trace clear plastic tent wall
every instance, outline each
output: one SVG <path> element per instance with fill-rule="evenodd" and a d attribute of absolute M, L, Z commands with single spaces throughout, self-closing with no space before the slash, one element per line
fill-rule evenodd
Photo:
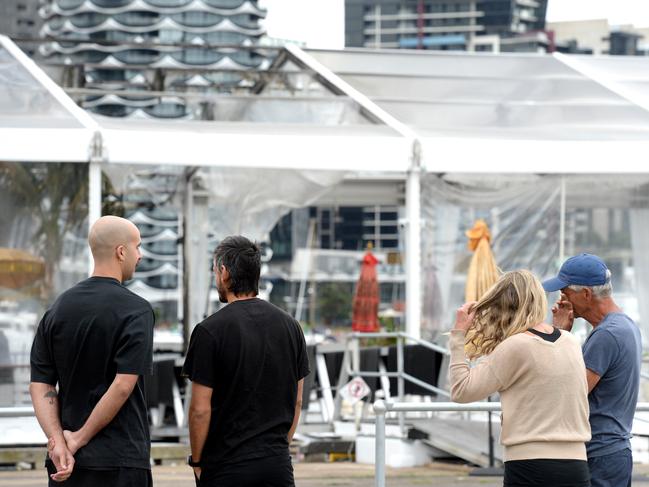
<path fill-rule="evenodd" d="M 159 207 L 167 207 L 178 214 L 182 213 L 184 186 L 189 176 L 193 179 L 195 190 L 207 197 L 209 217 L 205 224 L 211 239 L 217 241 L 229 235 L 244 234 L 253 240 L 266 241 L 269 233 L 282 216 L 292 209 L 307 206 L 325 194 L 344 177 L 345 171 L 297 170 L 258 168 L 202 167 L 139 165 L 107 165 L 103 174 L 109 181 L 114 195 L 124 202 L 126 208 L 134 208 L 141 204 L 147 203 Z"/>
<path fill-rule="evenodd" d="M 0 247 L 20 251 L 20 256 L 8 252 L 1 252 L 0 269 L 3 275 L 0 287 L 0 406 L 29 405 L 29 354 L 35 328 L 46 307 L 64 290 L 87 275 L 88 263 L 86 237 L 88 206 L 88 168 L 89 148 L 93 135 L 93 123 L 88 115 L 79 108 L 24 54 L 4 36 L 0 36 L 0 209 Z M 34 434 L 32 429 L 23 430 L 18 426 L 4 433 L 1 441 L 11 443 L 41 443 L 41 433 Z M 42 262 L 43 273 L 26 282 L 24 276 L 11 277 L 23 264 L 23 258 Z"/>
<path fill-rule="evenodd" d="M 479 174 L 473 175 L 448 174 L 426 176 L 422 186 L 424 303 L 422 322 L 424 334 L 432 338 L 447 330 L 452 322 L 454 310 L 462 304 L 466 274 L 471 256 L 465 233 L 477 218 L 484 218 L 492 232 L 492 247 L 499 267 L 504 271 L 527 268 L 543 279 L 555 275 L 562 261 L 561 250 L 565 258 L 583 252 L 595 253 L 603 258 L 611 270 L 614 296 L 618 303 L 640 325 L 646 340 L 649 327 L 646 317 L 649 313 L 645 296 L 649 286 L 646 250 L 649 244 L 649 234 L 647 230 L 649 198 L 649 174 L 639 174 L 622 176 L 600 175 L 517 175 Z M 581 322 L 578 332 L 584 337 L 588 328 Z M 562 218 L 562 192 L 565 188 L 564 220 Z M 562 233 L 564 237 L 564 249 L 559 248 Z M 550 300 L 558 298 L 552 293 Z"/>
<path fill-rule="evenodd" d="M 364 94 L 375 104 L 414 131 L 422 146 L 422 164 L 427 172 L 422 181 L 422 335 L 433 338 L 451 326 L 454 311 L 463 298 L 466 272 L 470 257 L 464 233 L 477 218 L 485 218 L 492 229 L 495 256 L 502 269 L 530 268 L 543 278 L 557 271 L 562 256 L 585 251 L 601 254 L 612 268 L 616 300 L 642 325 L 645 340 L 649 340 L 649 282 L 644 278 L 649 272 L 647 218 L 647 155 L 649 147 L 649 63 L 639 58 L 579 56 L 507 55 L 358 50 L 341 52 L 311 50 L 307 52 L 346 85 Z"/>

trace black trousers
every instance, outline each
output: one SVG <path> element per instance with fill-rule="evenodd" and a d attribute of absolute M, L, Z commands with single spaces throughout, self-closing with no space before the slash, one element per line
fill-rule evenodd
<path fill-rule="evenodd" d="M 197 487 L 294 487 L 293 469 L 290 456 L 286 453 L 279 456 L 256 458 L 214 467 L 207 466 L 202 469 L 200 480 L 196 480 Z"/>
<path fill-rule="evenodd" d="M 504 487 L 529 487 L 533 486 L 560 487 L 591 487 L 590 474 L 587 461 L 577 460 L 549 459 L 534 459 L 530 460 L 505 461 Z"/>
<path fill-rule="evenodd" d="M 151 470 L 147 469 L 134 468 L 96 469 L 74 468 L 73 472 L 69 478 L 63 482 L 55 482 L 48 475 L 56 472 L 54 465 L 47 461 L 48 481 L 48 487 L 152 487 L 153 484 L 152 479 Z"/>

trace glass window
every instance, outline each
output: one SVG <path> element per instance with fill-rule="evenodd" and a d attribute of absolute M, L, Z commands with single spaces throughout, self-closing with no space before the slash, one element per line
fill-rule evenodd
<path fill-rule="evenodd" d="M 121 7 L 130 3 L 131 3 L 131 0 L 91 0 L 93 4 L 94 4 L 100 7 L 107 8 L 116 8 Z"/>
<path fill-rule="evenodd" d="M 223 54 L 212 49 L 194 48 L 188 48 L 172 54 L 172 57 L 178 61 L 186 64 L 195 65 L 205 65 L 217 62 L 223 57 Z"/>
<path fill-rule="evenodd" d="M 57 5 L 63 9 L 73 9 L 78 7 L 83 4 L 84 0 L 56 0 Z"/>
<path fill-rule="evenodd" d="M 160 58 L 161 56 L 158 51 L 151 49 L 130 49 L 128 50 L 114 53 L 113 56 L 117 59 L 128 64 L 146 64 L 154 62 Z"/>
<path fill-rule="evenodd" d="M 188 4 L 193 0 L 145 0 L 145 2 L 153 6 L 161 7 L 165 8 L 166 7 L 178 7 L 183 6 Z"/>
<path fill-rule="evenodd" d="M 238 74 L 230 72 L 220 72 L 218 73 L 212 73 L 203 75 L 204 78 L 214 83 L 222 86 L 229 85 L 234 85 L 238 84 L 241 80 L 241 78 Z"/>
<path fill-rule="evenodd" d="M 98 81 L 126 81 L 126 75 L 125 71 L 116 69 L 109 69 L 105 70 L 94 70 L 86 73 L 88 77 L 89 76 Z"/>
<path fill-rule="evenodd" d="M 47 25 L 53 30 L 58 30 L 62 28 L 65 20 L 64 17 L 59 16 L 55 16 L 53 17 L 47 21 Z"/>
<path fill-rule="evenodd" d="M 206 12 L 192 11 L 170 15 L 171 18 L 180 24 L 190 27 L 205 27 L 217 25 L 223 18 L 223 16 L 218 15 Z"/>
<path fill-rule="evenodd" d="M 160 14 L 152 11 L 134 11 L 132 12 L 128 12 L 115 15 L 115 20 L 121 24 L 136 27 L 147 26 L 155 24 L 160 19 Z"/>
<path fill-rule="evenodd" d="M 203 3 L 216 8 L 236 8 L 242 5 L 245 0 L 203 0 Z"/>
<path fill-rule="evenodd" d="M 134 109 L 133 108 L 118 104 L 108 104 L 102 105 L 89 109 L 93 112 L 106 116 L 115 117 L 124 117 L 132 113 Z"/>
<path fill-rule="evenodd" d="M 146 284 L 153 287 L 161 289 L 175 289 L 178 285 L 178 279 L 177 275 L 169 274 L 165 274 L 163 275 L 152 276 L 145 279 Z"/>
<path fill-rule="evenodd" d="M 234 53 L 229 53 L 228 56 L 234 61 L 238 63 L 246 66 L 253 67 L 259 66 L 264 58 L 260 56 L 254 52 L 245 50 L 247 51 L 238 51 Z"/>
<path fill-rule="evenodd" d="M 177 254 L 177 245 L 175 241 L 167 240 L 169 241 L 157 241 L 147 245 L 147 249 L 154 253 L 168 255 Z"/>
<path fill-rule="evenodd" d="M 160 118 L 179 118 L 185 116 L 187 113 L 187 108 L 185 105 L 173 103 L 162 103 L 154 106 L 150 108 L 145 109 L 146 113 L 152 116 Z"/>
<path fill-rule="evenodd" d="M 109 54 L 94 50 L 85 50 L 70 54 L 65 54 L 57 53 L 52 55 L 49 59 L 55 62 L 64 63 L 80 64 L 87 63 L 97 63 L 103 61 Z"/>
<path fill-rule="evenodd" d="M 110 17 L 106 15 L 93 12 L 86 12 L 73 15 L 69 18 L 71 22 L 74 26 L 82 28 L 93 27 L 99 25 Z"/>
<path fill-rule="evenodd" d="M 203 34 L 200 35 L 207 43 L 212 44 L 240 44 L 244 42 L 249 37 L 244 34 L 236 32 L 217 31 Z"/>
<path fill-rule="evenodd" d="M 159 39 L 160 43 L 168 44 L 175 43 L 187 42 L 185 35 L 182 31 L 175 29 L 176 30 L 168 29 L 163 29 L 159 31 Z"/>
<path fill-rule="evenodd" d="M 234 15 L 227 17 L 236 25 L 243 28 L 248 28 L 253 29 L 258 27 L 258 17 L 245 14 L 240 14 Z"/>

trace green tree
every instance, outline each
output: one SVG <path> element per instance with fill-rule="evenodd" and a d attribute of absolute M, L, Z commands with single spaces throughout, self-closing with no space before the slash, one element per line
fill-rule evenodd
<path fill-rule="evenodd" d="M 318 285 L 318 298 L 317 303 L 320 317 L 326 325 L 342 321 L 347 322 L 351 322 L 352 298 L 352 290 L 349 284 L 343 283 L 327 283 Z"/>
<path fill-rule="evenodd" d="M 32 251 L 45 260 L 45 273 L 43 285 L 43 297 L 49 300 L 54 289 L 54 277 L 59 267 L 65 236 L 70 231 L 79 232 L 87 220 L 88 210 L 88 165 L 77 163 L 34 163 L 0 162 L 0 190 L 4 191 L 17 211 L 12 218 L 28 218 L 36 224 L 32 238 Z M 117 214 L 123 213 L 119 206 L 115 207 L 113 202 L 103 208 L 106 213 Z M 104 193 L 112 192 L 112 187 L 108 178 L 104 175 L 102 189 Z"/>

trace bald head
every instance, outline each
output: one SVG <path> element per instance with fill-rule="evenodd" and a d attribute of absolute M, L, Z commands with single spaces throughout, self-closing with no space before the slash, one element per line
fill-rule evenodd
<path fill-rule="evenodd" d="M 89 245 L 95 261 L 99 261 L 112 260 L 115 256 L 115 251 L 116 247 L 130 243 L 139 240 L 139 232 L 136 226 L 128 220 L 120 217 L 112 216 L 103 216 L 96 221 L 91 228 L 89 236 Z"/>

